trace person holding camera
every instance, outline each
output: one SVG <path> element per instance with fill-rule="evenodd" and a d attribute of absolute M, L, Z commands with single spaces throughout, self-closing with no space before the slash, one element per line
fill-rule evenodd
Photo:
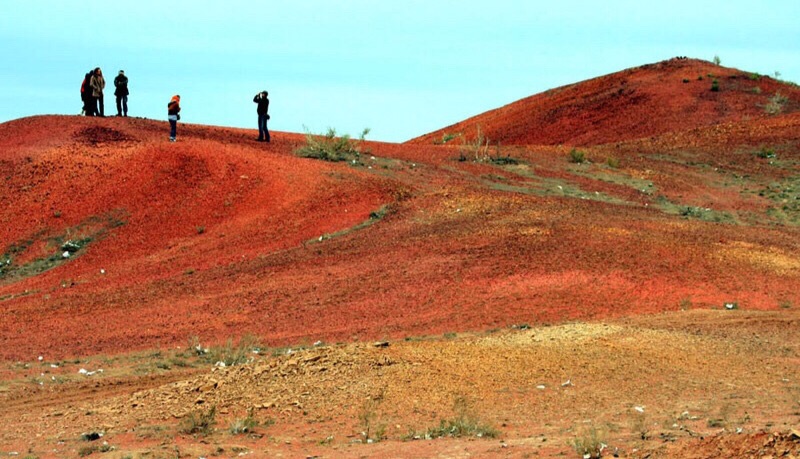
<path fill-rule="evenodd" d="M 258 123 L 259 135 L 256 140 L 260 142 L 270 142 L 270 134 L 267 127 L 267 122 L 270 118 L 268 113 L 269 105 L 268 92 L 265 90 L 255 95 L 253 102 L 257 104 Z"/>

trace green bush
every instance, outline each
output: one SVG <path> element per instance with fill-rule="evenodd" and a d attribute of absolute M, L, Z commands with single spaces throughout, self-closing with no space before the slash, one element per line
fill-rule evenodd
<path fill-rule="evenodd" d="M 711 87 L 711 91 L 713 92 L 717 92 L 720 90 L 718 81 L 715 77 L 712 81 Z"/>
<path fill-rule="evenodd" d="M 352 140 L 348 134 L 337 136 L 335 128 L 329 128 L 326 134 L 316 135 L 306 132 L 306 144 L 295 150 L 295 154 L 302 157 L 311 158 L 334 162 L 347 161 L 355 164 L 359 162 L 362 153 L 361 149 L 361 145 L 370 131 L 370 128 L 365 128 L 362 133 L 357 142 Z"/>
<path fill-rule="evenodd" d="M 774 149 L 769 147 L 762 147 L 756 154 L 759 158 L 768 159 L 772 159 L 776 158 L 776 153 Z"/>
<path fill-rule="evenodd" d="M 584 152 L 573 148 L 569 153 L 569 161 L 573 163 L 577 163 L 580 164 L 586 162 L 586 157 Z"/>

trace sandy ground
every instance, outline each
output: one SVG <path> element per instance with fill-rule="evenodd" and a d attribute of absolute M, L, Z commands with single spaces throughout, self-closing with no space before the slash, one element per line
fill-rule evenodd
<path fill-rule="evenodd" d="M 800 423 L 800 342 L 797 332 L 800 314 L 795 308 L 772 312 L 700 310 L 644 316 L 612 321 L 571 323 L 374 343 L 320 344 L 306 348 L 264 350 L 250 356 L 249 363 L 223 368 L 202 362 L 192 348 L 106 358 L 94 357 L 75 362 L 34 362 L 4 368 L 2 391 L 3 453 L 33 454 L 38 457 L 71 457 L 93 447 L 101 457 L 236 457 L 242 453 L 256 457 L 551 457 L 577 457 L 574 443 L 596 440 L 605 444 L 604 456 L 635 457 L 762 457 L 785 452 L 761 443 L 752 455 L 732 453 L 733 448 L 764 432 L 789 432 Z M 186 417 L 207 413 L 213 406 L 217 414 L 208 434 L 181 434 Z M 445 422 L 460 421 L 469 428 L 455 437 L 425 439 Z M 259 424 L 250 433 L 232 434 L 231 425 L 250 416 Z M 786 448 L 797 456 L 800 444 L 786 437 Z M 720 435 L 742 440 L 721 447 Z M 82 440 L 85 433 L 103 434 L 97 441 Z M 78 373 L 81 368 L 97 372 L 89 376 Z"/>

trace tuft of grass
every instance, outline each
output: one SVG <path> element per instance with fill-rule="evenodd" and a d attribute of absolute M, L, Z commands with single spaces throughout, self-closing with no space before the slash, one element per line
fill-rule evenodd
<path fill-rule="evenodd" d="M 764 108 L 765 112 L 770 115 L 776 115 L 782 112 L 785 106 L 789 101 L 788 97 L 783 95 L 779 92 L 777 92 L 772 96 L 771 96 Z"/>
<path fill-rule="evenodd" d="M 499 431 L 492 426 L 479 420 L 472 410 L 468 399 L 464 396 L 458 395 L 454 401 L 454 418 L 446 420 L 441 420 L 438 426 L 432 427 L 420 432 L 411 431 L 404 438 L 405 440 L 414 439 L 424 439 L 428 440 L 443 437 L 463 437 L 494 438 L 499 435 Z"/>
<path fill-rule="evenodd" d="M 88 456 L 94 453 L 95 452 L 99 451 L 99 448 L 95 445 L 84 445 L 78 449 L 78 456 L 83 457 Z"/>
<path fill-rule="evenodd" d="M 765 159 L 774 159 L 777 157 L 776 152 L 774 148 L 766 147 L 762 147 L 756 154 L 757 157 Z"/>
<path fill-rule="evenodd" d="M 614 169 L 618 169 L 620 166 L 620 162 L 618 158 L 611 156 L 609 156 L 606 160 L 606 165 Z"/>
<path fill-rule="evenodd" d="M 467 136 L 461 136 L 462 144 L 460 148 L 460 154 L 459 161 L 465 161 L 471 158 L 473 160 L 479 162 L 487 162 L 490 160 L 489 149 L 490 141 L 483 133 L 480 126 L 477 126 L 476 133 L 472 139 L 467 139 Z"/>
<path fill-rule="evenodd" d="M 202 354 L 206 360 L 214 364 L 224 364 L 226 367 L 238 365 L 250 362 L 253 357 L 252 355 L 254 351 L 259 351 L 263 347 L 254 335 L 247 334 L 241 337 L 236 345 L 230 337 L 223 346 L 213 347 L 207 350 L 200 347 Z"/>
<path fill-rule="evenodd" d="M 720 89 L 718 80 L 715 77 L 712 81 L 711 88 L 709 89 L 713 92 L 718 92 Z"/>
<path fill-rule="evenodd" d="M 371 397 L 364 402 L 361 410 L 358 415 L 359 423 L 362 430 L 361 434 L 366 442 L 369 443 L 380 441 L 386 438 L 386 425 L 382 423 L 378 422 L 378 416 L 377 409 L 379 404 L 382 400 L 382 395 L 375 399 Z"/>
<path fill-rule="evenodd" d="M 193 412 L 183 419 L 180 424 L 178 429 L 179 433 L 190 435 L 199 435 L 206 436 L 213 432 L 213 428 L 216 422 L 215 418 L 216 414 L 216 405 L 212 405 L 208 411 Z"/>
<path fill-rule="evenodd" d="M 369 127 L 364 129 L 358 141 L 353 141 L 347 133 L 338 137 L 335 128 L 329 128 L 325 134 L 316 135 L 306 132 L 306 144 L 295 150 L 295 154 L 301 157 L 317 159 L 334 162 L 346 161 L 355 164 L 360 164 L 360 159 L 362 152 L 361 146 L 370 131 Z"/>
<path fill-rule="evenodd" d="M 587 161 L 586 156 L 584 152 L 574 148 L 570 150 L 568 160 L 573 163 L 581 164 Z"/>
<path fill-rule="evenodd" d="M 604 441 L 605 433 L 593 426 L 580 433 L 582 434 L 569 442 L 576 452 L 580 457 L 593 459 L 602 457 L 602 452 L 605 447 Z"/>
<path fill-rule="evenodd" d="M 456 138 L 461 136 L 461 133 L 454 134 L 450 133 L 443 133 L 442 137 L 443 138 L 434 140 L 434 144 L 441 145 L 445 144 Z"/>
<path fill-rule="evenodd" d="M 234 435 L 245 434 L 252 433 L 254 429 L 258 426 L 258 423 L 253 416 L 252 409 L 248 413 L 247 417 L 243 418 L 238 418 L 234 420 L 231 424 L 229 428 L 229 432 Z"/>

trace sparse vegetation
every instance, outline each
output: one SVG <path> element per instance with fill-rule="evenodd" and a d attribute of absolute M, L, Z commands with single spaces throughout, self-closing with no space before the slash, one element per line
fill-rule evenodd
<path fill-rule="evenodd" d="M 755 154 L 760 158 L 768 159 L 772 159 L 776 158 L 776 153 L 774 148 L 767 147 L 763 147 Z"/>
<path fill-rule="evenodd" d="M 709 89 L 713 92 L 718 92 L 720 89 L 718 80 L 715 77 L 712 81 L 711 88 Z"/>
<path fill-rule="evenodd" d="M 223 346 L 215 347 L 205 350 L 204 355 L 207 361 L 220 366 L 233 366 L 246 363 L 252 360 L 253 351 L 259 352 L 262 346 L 257 337 L 248 334 L 241 337 L 238 342 L 234 344 L 233 338 L 229 338 Z"/>
<path fill-rule="evenodd" d="M 207 411 L 200 411 L 191 413 L 181 421 L 178 430 L 181 434 L 206 436 L 212 433 L 216 420 L 216 405 L 212 405 Z"/>
<path fill-rule="evenodd" d="M 357 141 L 353 141 L 348 134 L 337 136 L 335 128 L 329 128 L 326 134 L 316 135 L 306 132 L 306 144 L 295 150 L 295 154 L 302 157 L 311 158 L 334 162 L 347 161 L 353 164 L 360 164 L 361 153 L 366 153 L 366 151 L 362 151 L 362 145 L 366 137 L 370 133 L 370 128 L 365 128 Z"/>
<path fill-rule="evenodd" d="M 73 258 L 96 240 L 103 237 L 110 229 L 125 225 L 118 215 L 109 214 L 103 217 L 92 216 L 74 227 L 64 229 L 64 233 L 56 234 L 48 234 L 44 229 L 28 237 L 10 244 L 4 253 L 0 255 L 0 279 L 7 277 L 18 278 L 36 275 L 60 265 Z M 21 264 L 15 261 L 37 246 L 37 242 L 43 244 L 46 255 L 32 258 L 27 262 Z"/>
<path fill-rule="evenodd" d="M 781 92 L 777 92 L 772 96 L 771 96 L 768 102 L 764 108 L 765 112 L 770 115 L 774 115 L 778 114 L 782 112 L 789 99 L 785 96 L 780 93 Z"/>
<path fill-rule="evenodd" d="M 796 224 L 800 224 L 800 175 L 795 175 L 786 178 L 780 181 L 772 182 L 763 189 L 758 192 L 758 195 L 769 199 L 773 201 L 774 206 L 768 209 L 768 215 L 784 223 Z"/>
<path fill-rule="evenodd" d="M 362 430 L 360 434 L 364 437 L 364 441 L 370 443 L 380 441 L 386 438 L 386 425 L 379 422 L 377 409 L 382 399 L 382 395 L 374 398 L 370 397 L 365 401 L 358 415 L 359 423 Z"/>
<path fill-rule="evenodd" d="M 643 412 L 635 411 L 632 418 L 631 423 L 631 431 L 635 433 L 642 440 L 647 440 L 649 437 L 649 429 L 647 415 Z"/>
<path fill-rule="evenodd" d="M 713 58 L 713 63 L 718 66 L 721 65 L 721 58 L 717 55 L 716 54 Z"/>
<path fill-rule="evenodd" d="M 442 145 L 447 143 L 456 138 L 461 136 L 461 133 L 454 134 L 450 133 L 443 133 L 441 139 L 434 140 L 434 144 Z"/>
<path fill-rule="evenodd" d="M 229 432 L 234 435 L 245 434 L 252 433 L 254 429 L 258 426 L 258 423 L 253 416 L 252 408 L 250 409 L 247 416 L 244 418 L 238 418 L 234 420 L 231 424 L 229 428 Z"/>
<path fill-rule="evenodd" d="M 620 167 L 620 162 L 618 158 L 612 156 L 608 156 L 606 160 L 606 165 L 612 168 L 616 169 Z"/>
<path fill-rule="evenodd" d="M 576 149 L 577 148 L 572 148 L 569 153 L 569 161 L 573 163 L 581 164 L 587 161 L 586 156 L 584 152 Z"/>
<path fill-rule="evenodd" d="M 416 439 L 424 439 L 428 440 L 443 437 L 481 437 L 493 438 L 497 437 L 499 433 L 494 427 L 479 420 L 472 410 L 469 402 L 465 396 L 459 395 L 454 399 L 454 418 L 447 420 L 441 420 L 439 425 L 420 432 L 411 431 L 404 438 L 405 440 Z"/>
<path fill-rule="evenodd" d="M 577 437 L 572 440 L 570 444 L 581 458 L 591 458 L 593 459 L 602 457 L 602 452 L 605 448 L 605 434 L 600 430 L 593 426 L 586 429 Z"/>
<path fill-rule="evenodd" d="M 483 133 L 480 126 L 477 126 L 476 133 L 475 135 L 471 140 L 466 138 L 466 136 L 462 136 L 462 144 L 460 148 L 460 154 L 459 161 L 465 161 L 470 158 L 473 160 L 480 162 L 488 161 L 490 157 L 489 150 L 490 141 Z"/>

